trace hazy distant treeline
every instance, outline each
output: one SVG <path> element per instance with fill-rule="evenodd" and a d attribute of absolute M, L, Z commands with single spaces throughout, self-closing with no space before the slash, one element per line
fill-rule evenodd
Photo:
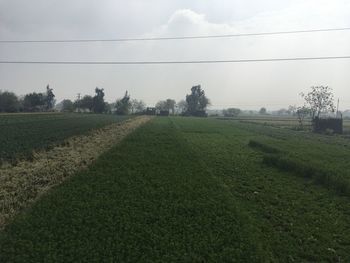
<path fill-rule="evenodd" d="M 113 113 L 121 115 L 147 113 L 151 112 L 153 114 L 161 113 L 165 115 L 174 114 L 178 114 L 196 116 L 206 116 L 206 109 L 210 102 L 200 85 L 192 87 L 190 94 L 187 94 L 184 100 L 177 102 L 173 99 L 168 98 L 157 102 L 156 105 L 147 105 L 144 101 L 131 98 L 130 94 L 126 91 L 124 96 L 118 99 L 113 103 L 109 103 L 105 101 L 105 93 L 103 89 L 96 87 L 94 96 L 86 95 L 78 96 L 76 100 L 65 99 L 56 105 L 55 95 L 52 88 L 47 85 L 45 92 L 39 93 L 34 92 L 19 97 L 15 93 L 7 91 L 0 91 L 0 112 L 12 113 L 19 112 L 41 112 L 50 111 L 73 112 L 108 113 Z"/>
<path fill-rule="evenodd" d="M 15 93 L 7 91 L 0 91 L 0 112 L 14 113 L 15 112 L 31 112 L 48 111 L 52 111 L 54 107 L 55 103 L 55 96 L 52 89 L 47 84 L 46 91 L 42 93 L 38 93 L 34 92 L 21 97 L 17 96 Z"/>

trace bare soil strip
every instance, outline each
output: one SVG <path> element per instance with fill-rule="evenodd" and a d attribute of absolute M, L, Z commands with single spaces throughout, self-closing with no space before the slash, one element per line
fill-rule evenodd
<path fill-rule="evenodd" d="M 49 151 L 43 151 L 34 154 L 34 161 L 24 161 L 19 163 L 13 167 L 4 167 L 0 169 L 0 228 L 4 227 L 17 212 L 31 204 L 42 194 L 46 192 L 52 187 L 59 184 L 65 179 L 88 166 L 103 153 L 108 150 L 123 139 L 127 135 L 134 130 L 151 119 L 151 117 L 141 116 L 123 122 L 110 125 L 94 131 L 88 135 L 71 137 L 63 142 L 61 146 L 58 146 Z"/>

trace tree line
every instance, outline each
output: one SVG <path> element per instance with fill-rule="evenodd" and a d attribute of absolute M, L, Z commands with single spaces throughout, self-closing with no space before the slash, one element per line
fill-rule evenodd
<path fill-rule="evenodd" d="M 177 114 L 187 116 L 206 116 L 206 110 L 210 102 L 200 84 L 191 88 L 190 93 L 186 95 L 184 99 L 177 102 L 173 99 L 168 98 L 164 100 L 158 101 L 154 107 L 147 107 L 146 103 L 141 100 L 132 99 L 129 93 L 126 91 L 123 97 L 118 99 L 113 103 L 106 102 L 104 89 L 96 87 L 94 96 L 89 95 L 85 95 L 74 100 L 65 99 L 55 106 L 55 94 L 48 84 L 45 91 L 41 93 L 34 92 L 18 97 L 15 93 L 7 91 L 0 91 L 0 112 L 5 112 L 9 113 L 18 112 L 41 112 L 58 110 L 64 112 L 80 112 L 103 113 L 115 113 L 120 115 L 135 114 L 141 114 L 151 112 L 155 114 L 161 112 L 166 114 L 164 115 Z M 302 127 L 304 120 L 309 117 L 313 120 L 320 118 L 322 114 L 327 114 L 335 111 L 333 90 L 327 86 L 314 86 L 308 94 L 300 93 L 305 102 L 301 107 L 291 106 L 287 109 L 281 109 L 275 113 L 278 115 L 292 115 L 297 117 Z M 242 111 L 238 108 L 230 108 L 222 110 L 222 114 L 226 117 L 237 117 Z M 262 107 L 258 112 L 261 116 L 268 114 L 266 108 Z"/>
<path fill-rule="evenodd" d="M 13 92 L 5 91 L 4 92 L 0 91 L 0 112 L 14 113 L 15 112 L 32 112 L 45 111 L 49 111 L 53 110 L 55 103 L 55 96 L 52 90 L 48 84 L 45 92 L 41 93 L 37 93 L 35 92 L 24 95 L 26 96 L 19 97 L 15 94 Z"/>
<path fill-rule="evenodd" d="M 56 105 L 55 94 L 48 84 L 45 92 L 39 93 L 34 92 L 18 97 L 15 93 L 7 91 L 0 91 L 0 112 L 12 113 L 19 112 L 47 112 L 51 111 L 72 112 L 107 113 L 114 113 L 120 115 L 148 113 L 147 109 L 151 108 L 154 113 L 164 112 L 168 114 L 179 114 L 189 116 L 206 116 L 206 110 L 208 105 L 210 105 L 210 100 L 206 97 L 205 92 L 200 85 L 194 86 L 191 89 L 190 94 L 187 94 L 184 99 L 177 102 L 173 99 L 168 98 L 164 100 L 158 101 L 154 107 L 148 107 L 144 101 L 131 98 L 130 94 L 126 91 L 123 97 L 118 99 L 112 103 L 105 102 L 105 94 L 104 89 L 96 87 L 94 96 L 88 95 L 80 96 L 75 100 L 65 99 Z"/>

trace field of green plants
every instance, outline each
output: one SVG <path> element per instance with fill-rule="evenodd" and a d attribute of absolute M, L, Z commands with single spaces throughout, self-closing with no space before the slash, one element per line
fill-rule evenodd
<path fill-rule="evenodd" d="M 75 114 L 64 114 L 50 113 L 52 114 L 43 113 L 41 114 L 0 114 L 0 163 L 4 161 L 12 163 L 19 159 L 27 159 L 32 157 L 33 150 L 47 149 L 61 142 L 70 136 L 83 134 L 95 128 L 100 128 L 108 124 L 124 120 L 126 117 L 118 117 L 114 115 Z"/>
<path fill-rule="evenodd" d="M 350 262 L 350 204 L 349 200 L 350 140 L 342 136 L 328 136 L 237 121 L 207 118 L 176 118 L 158 117 L 129 135 L 124 141 L 102 156 L 88 169 L 67 180 L 44 196 L 28 210 L 24 211 L 0 233 L 0 262 L 223 262 Z"/>
<path fill-rule="evenodd" d="M 245 115 L 247 116 L 240 116 L 236 118 L 235 119 L 235 120 L 239 120 L 240 122 L 247 123 L 253 123 L 282 128 L 297 129 L 298 129 L 300 125 L 298 120 L 297 117 L 293 116 L 283 116 L 265 115 L 261 115 L 251 116 Z M 343 123 L 344 125 L 344 134 L 350 134 L 350 119 L 344 119 Z M 305 119 L 303 125 L 305 129 L 311 129 L 311 119 Z"/>

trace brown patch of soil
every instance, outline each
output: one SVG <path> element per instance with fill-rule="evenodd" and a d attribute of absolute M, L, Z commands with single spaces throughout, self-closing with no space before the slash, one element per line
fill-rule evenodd
<path fill-rule="evenodd" d="M 101 154 L 108 150 L 123 139 L 127 135 L 134 130 L 151 119 L 151 117 L 145 116 L 140 116 L 123 122 L 110 125 L 94 131 L 88 135 L 71 137 L 58 146 L 49 151 L 38 152 L 34 154 L 34 161 L 25 161 L 19 162 L 15 167 L 6 167 L 0 168 L 0 228 L 2 228 L 17 212 L 31 204 L 42 194 L 46 192 L 52 187 L 59 184 L 65 179 L 79 171 L 85 168 L 98 158 Z"/>

